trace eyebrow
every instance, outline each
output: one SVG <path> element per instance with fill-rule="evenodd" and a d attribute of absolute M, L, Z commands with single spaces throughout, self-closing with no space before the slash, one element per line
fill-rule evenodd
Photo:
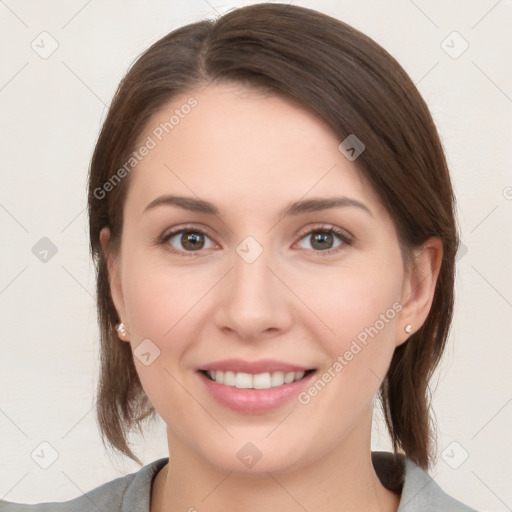
<path fill-rule="evenodd" d="M 293 216 L 299 215 L 304 213 L 315 212 L 337 207 L 355 207 L 373 216 L 369 208 L 363 203 L 357 200 L 344 196 L 339 197 L 317 198 L 302 200 L 291 203 L 279 212 L 278 217 Z M 220 216 L 220 211 L 216 206 L 209 202 L 191 197 L 166 194 L 158 197 L 146 206 L 143 213 L 161 206 L 176 206 L 186 210 L 213 215 Z"/>

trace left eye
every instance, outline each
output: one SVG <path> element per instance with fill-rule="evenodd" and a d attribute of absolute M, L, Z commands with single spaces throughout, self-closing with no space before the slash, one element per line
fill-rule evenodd
<path fill-rule="evenodd" d="M 211 248 L 215 244 L 205 247 L 206 240 L 211 238 L 205 232 L 199 229 L 184 228 L 166 234 L 161 241 L 162 244 L 169 244 L 171 253 L 183 254 L 189 256 L 196 256 L 203 249 Z M 352 239 L 343 231 L 333 227 L 320 227 L 311 230 L 300 238 L 301 241 L 310 238 L 312 241 L 313 248 L 304 248 L 322 255 L 327 255 L 337 252 L 342 249 L 344 245 L 349 245 Z M 331 246 L 336 237 L 340 242 L 335 247 Z M 176 243 L 181 244 L 182 248 L 174 249 Z"/>
<path fill-rule="evenodd" d="M 333 227 L 321 227 L 309 231 L 301 240 L 308 239 L 308 238 L 312 240 L 313 249 L 308 249 L 323 255 L 327 255 L 335 253 L 342 249 L 344 245 L 348 245 L 351 243 L 351 239 L 344 232 Z M 334 238 L 338 238 L 341 242 L 334 247 L 330 247 L 333 242 Z"/>

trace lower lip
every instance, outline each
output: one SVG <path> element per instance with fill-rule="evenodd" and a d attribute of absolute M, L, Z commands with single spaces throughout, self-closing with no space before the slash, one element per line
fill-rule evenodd
<path fill-rule="evenodd" d="M 222 405 L 234 411 L 250 414 L 251 413 L 263 413 L 277 409 L 296 396 L 307 386 L 308 386 L 317 372 L 313 372 L 299 380 L 291 383 L 267 389 L 246 389 L 229 386 L 224 385 L 210 379 L 206 375 L 199 371 L 198 373 L 201 379 L 212 396 Z"/>

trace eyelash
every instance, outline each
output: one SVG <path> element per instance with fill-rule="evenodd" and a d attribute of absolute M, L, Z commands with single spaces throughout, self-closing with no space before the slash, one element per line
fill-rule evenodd
<path fill-rule="evenodd" d="M 307 236 L 315 233 L 332 234 L 337 236 L 342 243 L 335 248 L 322 251 L 311 249 L 306 249 L 306 250 L 322 256 L 328 256 L 337 253 L 343 249 L 345 245 L 351 245 L 354 241 L 345 232 L 333 226 L 329 226 L 321 225 L 310 230 L 302 235 L 299 240 L 301 240 Z M 201 256 L 202 249 L 195 251 L 184 251 L 173 249 L 167 242 L 176 235 L 188 232 L 196 233 L 208 236 L 210 238 L 207 232 L 192 225 L 188 225 L 170 232 L 163 236 L 159 242 L 162 245 L 169 245 L 166 249 L 173 254 L 184 255 L 187 257 L 194 257 Z"/>

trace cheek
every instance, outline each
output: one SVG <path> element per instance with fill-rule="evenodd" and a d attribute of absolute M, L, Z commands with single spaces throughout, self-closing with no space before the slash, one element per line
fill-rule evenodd
<path fill-rule="evenodd" d="M 131 334 L 140 340 L 147 338 L 154 339 L 158 345 L 172 338 L 172 348 L 178 350 L 185 344 L 186 337 L 178 333 L 191 332 L 198 323 L 197 318 L 201 311 L 200 303 L 219 279 L 217 271 L 212 276 L 212 270 L 201 266 L 179 267 L 157 261 L 143 252 L 134 250 L 123 261 L 123 292 L 127 316 L 129 320 Z"/>
<path fill-rule="evenodd" d="M 195 332 L 201 324 L 197 316 L 200 312 L 200 302 L 215 281 L 212 276 L 203 271 L 173 267 L 154 260 L 142 251 L 132 250 L 123 261 L 123 290 L 126 312 L 129 323 L 132 349 L 134 353 L 134 362 L 142 385 L 150 401 L 170 426 L 177 420 L 164 416 L 168 413 L 190 408 L 190 397 L 179 383 L 183 376 L 178 377 L 180 363 L 195 336 Z M 151 361 L 147 366 L 138 356 L 144 346 L 149 347 Z M 151 344 L 140 343 L 147 338 L 158 348 L 159 354 Z"/>
<path fill-rule="evenodd" d="M 396 337 L 399 313 L 403 307 L 400 302 L 403 271 L 400 260 L 389 260 L 381 262 L 375 261 L 370 264 L 365 263 L 360 266 L 342 270 L 332 275 L 313 281 L 308 280 L 309 287 L 305 286 L 303 290 L 307 290 L 308 306 L 322 319 L 322 326 L 317 332 L 317 338 L 329 357 L 325 379 L 336 383 L 329 388 L 341 391 L 351 390 L 349 396 L 344 394 L 344 399 L 354 403 L 362 403 L 377 390 L 384 378 L 396 345 Z"/>
<path fill-rule="evenodd" d="M 160 278 L 154 273 L 148 272 L 146 268 L 132 265 L 126 265 L 126 278 L 123 286 L 127 315 L 130 320 L 130 330 L 132 334 L 144 337 L 162 337 L 173 325 L 174 313 L 179 307 L 176 290 L 166 285 L 165 279 Z"/>
<path fill-rule="evenodd" d="M 318 273 L 307 278 L 302 286 L 302 293 L 310 310 L 317 314 L 326 326 L 330 328 L 333 339 L 344 340 L 352 339 L 369 327 L 377 323 L 378 330 L 382 330 L 384 321 L 386 326 L 395 323 L 396 309 L 401 309 L 399 302 L 401 294 L 402 278 L 402 268 L 399 263 L 389 263 L 385 265 L 375 262 L 370 262 L 348 268 L 334 269 L 327 273 Z M 384 320 L 380 318 L 384 314 Z"/>

